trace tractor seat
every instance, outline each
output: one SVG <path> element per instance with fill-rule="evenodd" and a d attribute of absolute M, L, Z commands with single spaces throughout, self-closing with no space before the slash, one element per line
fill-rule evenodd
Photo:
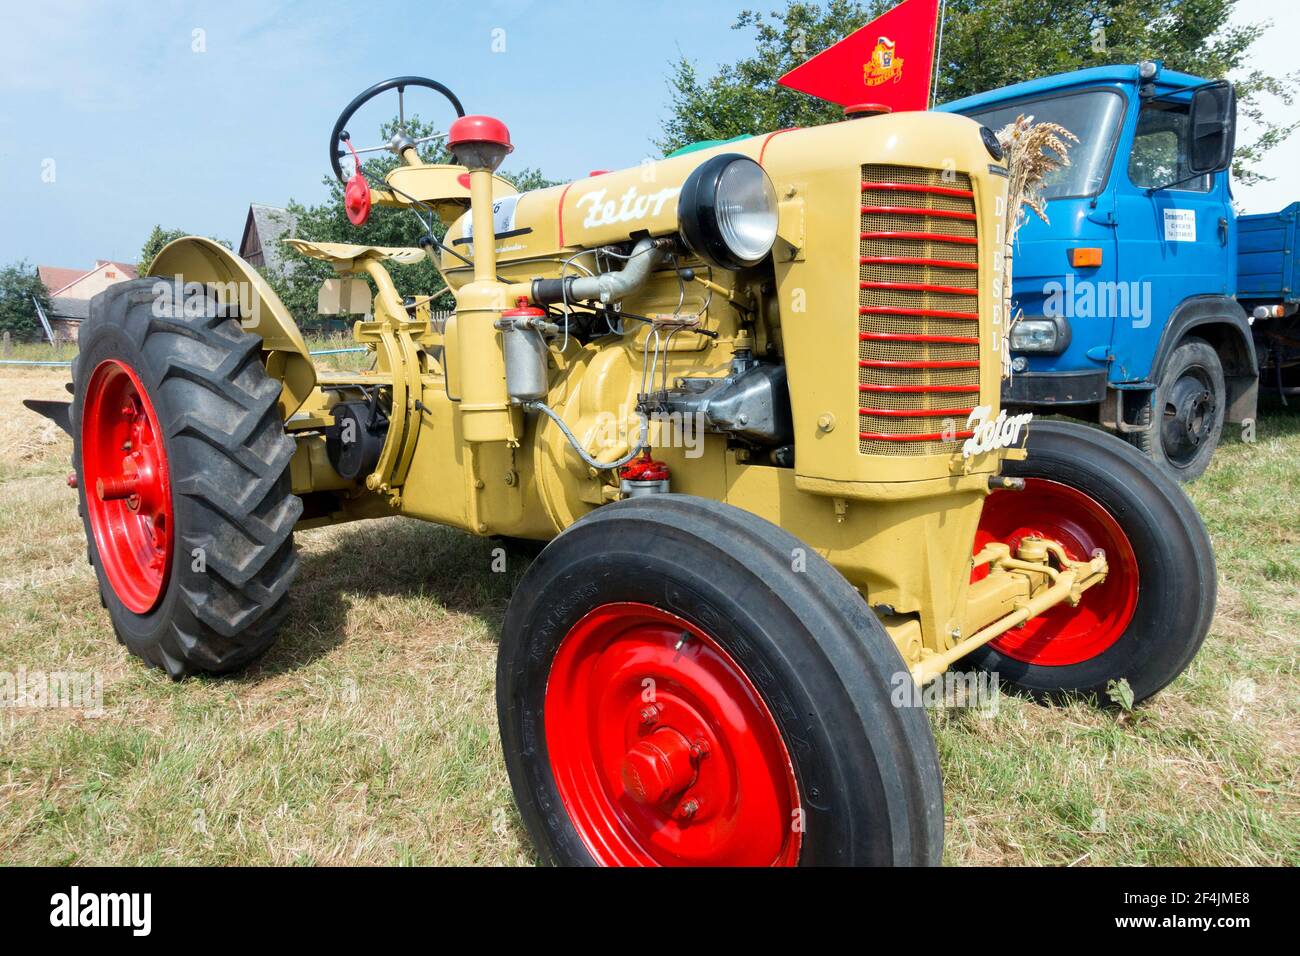
<path fill-rule="evenodd" d="M 427 256 L 422 249 L 415 247 L 389 247 L 358 245 L 329 242 L 316 242 L 295 238 L 287 238 L 282 241 L 292 246 L 304 255 L 345 267 L 358 260 L 369 258 L 391 261 L 403 264 L 412 264 L 423 260 Z"/>

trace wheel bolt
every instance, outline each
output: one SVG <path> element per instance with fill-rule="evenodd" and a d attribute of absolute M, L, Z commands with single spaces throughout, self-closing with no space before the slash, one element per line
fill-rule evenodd
<path fill-rule="evenodd" d="M 656 704 L 652 704 L 640 711 L 640 715 L 641 723 L 647 726 L 652 725 L 658 721 L 662 709 L 660 705 Z"/>
<path fill-rule="evenodd" d="M 692 745 L 691 750 L 692 754 L 697 760 L 702 759 L 708 755 L 709 751 L 708 743 L 703 739 L 699 739 Z"/>
<path fill-rule="evenodd" d="M 691 799 L 678 806 L 678 816 L 684 820 L 688 820 L 694 817 L 699 810 L 699 802 L 695 799 Z"/>
<path fill-rule="evenodd" d="M 96 483 L 96 494 L 101 501 L 118 500 L 129 498 L 138 493 L 138 479 L 133 477 L 118 479 L 98 479 Z"/>

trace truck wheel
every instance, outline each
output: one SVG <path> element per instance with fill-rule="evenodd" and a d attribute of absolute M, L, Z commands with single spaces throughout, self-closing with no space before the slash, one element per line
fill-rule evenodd
<path fill-rule="evenodd" d="M 1025 478 L 1024 491 L 994 491 L 986 500 L 975 544 L 976 552 L 995 539 L 1014 546 L 1030 533 L 1058 541 L 1073 560 L 1087 559 L 1098 547 L 1106 553 L 1110 571 L 1104 581 L 1085 592 L 1078 608 L 1063 603 L 972 653 L 966 660 L 1033 694 L 1045 697 L 1094 695 L 1103 700 L 1109 681 L 1126 679 L 1139 702 L 1163 688 L 1188 666 L 1207 633 L 1215 606 L 1216 574 L 1212 546 L 1200 518 L 1181 488 L 1118 438 L 1083 424 L 1046 420 L 1033 423 L 1028 439 L 1029 459 L 1004 462 L 1003 474 Z"/>
<path fill-rule="evenodd" d="M 1138 424 L 1152 424 L 1152 428 L 1127 435 L 1134 445 L 1177 480 L 1185 482 L 1197 478 L 1206 470 L 1221 436 L 1226 408 L 1226 386 L 1221 362 L 1214 348 L 1207 342 L 1198 338 L 1188 338 L 1177 347 L 1170 357 L 1151 402 L 1141 413 Z"/>
<path fill-rule="evenodd" d="M 276 402 L 281 389 L 260 364 L 260 341 L 203 294 L 186 300 L 182 284 L 148 278 L 117 284 L 92 300 L 74 369 L 73 435 L 81 512 L 102 597 L 119 640 L 136 655 L 177 679 L 196 671 L 222 674 L 246 664 L 269 648 L 287 608 L 286 593 L 297 566 L 291 535 L 303 504 L 291 493 L 288 466 L 294 447 L 284 430 Z"/>
<path fill-rule="evenodd" d="M 656 495 L 603 506 L 558 536 L 525 573 L 507 610 L 498 661 L 497 704 L 505 759 L 521 816 L 543 860 L 556 864 L 653 865 L 938 864 L 942 847 L 942 787 L 934 740 L 902 658 L 861 597 L 833 567 L 781 528 L 726 504 L 680 495 Z"/>

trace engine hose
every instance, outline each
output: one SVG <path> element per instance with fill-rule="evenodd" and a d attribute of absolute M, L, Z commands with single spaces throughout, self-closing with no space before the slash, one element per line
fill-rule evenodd
<path fill-rule="evenodd" d="M 609 470 L 618 468 L 631 462 L 648 445 L 648 420 L 644 415 L 640 415 L 640 433 L 635 447 L 625 456 L 613 462 L 602 462 L 589 455 L 558 413 L 541 401 L 531 401 L 522 404 L 525 409 L 540 411 L 552 420 L 560 429 L 575 451 L 588 466 L 597 470 Z"/>
<path fill-rule="evenodd" d="M 597 300 L 607 305 L 624 299 L 643 286 L 655 269 L 670 258 L 671 239 L 645 237 L 637 241 L 630 255 L 623 257 L 626 263 L 621 271 L 601 273 L 592 277 L 566 276 L 555 279 L 535 279 L 531 287 L 531 298 L 538 304 L 567 304 L 572 301 Z"/>

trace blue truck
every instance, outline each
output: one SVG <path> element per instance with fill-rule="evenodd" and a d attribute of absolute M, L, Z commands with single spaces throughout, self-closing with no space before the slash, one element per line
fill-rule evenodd
<path fill-rule="evenodd" d="M 1019 315 L 1009 334 L 1012 373 L 1003 392 L 1007 407 L 1092 420 L 1124 436 L 1181 481 L 1203 473 L 1226 423 L 1252 428 L 1261 384 L 1295 394 L 1295 382 L 1287 376 L 1300 367 L 1300 332 L 1295 332 L 1296 205 L 1271 215 L 1239 217 L 1234 213 L 1228 173 L 1235 135 L 1236 107 L 1232 85 L 1164 69 L 1160 62 L 1147 63 L 1099 67 L 1029 81 L 944 104 L 939 109 L 965 114 L 995 130 L 1023 115 L 1059 124 L 1080 137 L 1067 165 L 1051 174 L 1045 188 L 1048 224 L 1031 215 L 1020 231 L 1014 253 L 1013 314 Z"/>

